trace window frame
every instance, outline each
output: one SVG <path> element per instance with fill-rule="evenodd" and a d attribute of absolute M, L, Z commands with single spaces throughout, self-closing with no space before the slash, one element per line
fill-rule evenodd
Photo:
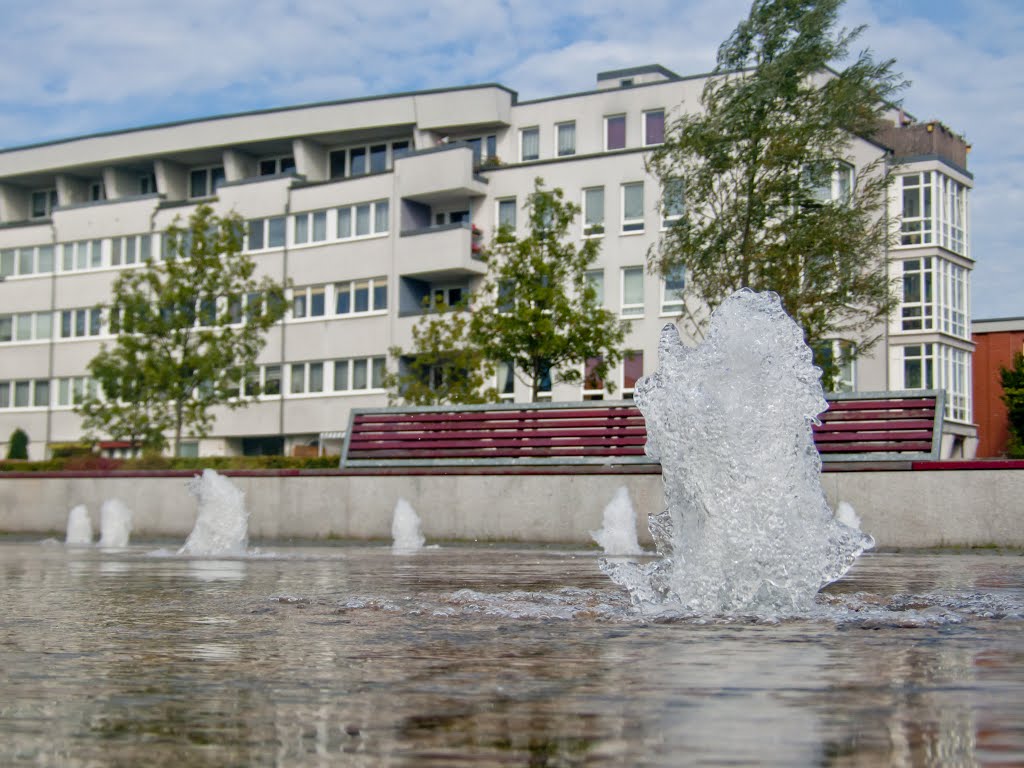
<path fill-rule="evenodd" d="M 642 116 L 642 136 L 645 147 L 659 146 L 664 144 L 665 139 L 666 119 L 667 117 L 665 108 L 657 108 L 643 111 Z M 661 139 L 657 141 L 649 141 L 649 119 L 655 115 L 660 115 L 661 121 Z"/>
<path fill-rule="evenodd" d="M 620 316 L 625 318 L 642 317 L 645 313 L 644 266 L 625 266 L 620 268 L 620 308 L 619 312 Z M 627 303 L 626 299 L 627 281 L 627 273 L 630 275 L 639 274 L 640 286 L 640 302 Z"/>
<path fill-rule="evenodd" d="M 540 159 L 540 129 L 538 124 L 533 126 L 525 127 L 520 129 L 519 138 L 519 158 L 520 162 L 532 162 Z M 527 158 L 526 149 L 526 139 L 529 134 L 535 137 L 536 154 Z"/>
<path fill-rule="evenodd" d="M 645 205 L 645 186 L 643 180 L 634 182 L 623 182 L 620 186 L 620 217 L 621 227 L 620 234 L 627 235 L 643 234 L 645 230 L 645 220 L 646 216 Z M 626 206 L 627 190 L 640 189 L 640 217 L 626 218 Z"/>
<path fill-rule="evenodd" d="M 603 118 L 604 123 L 603 140 L 603 148 L 605 152 L 622 150 L 628 147 L 628 134 L 627 117 L 626 113 L 607 114 Z M 622 132 L 622 142 L 621 146 L 611 146 L 611 125 L 614 120 L 617 125 L 621 120 Z"/>
<path fill-rule="evenodd" d="M 554 139 L 555 139 L 554 154 L 555 157 L 569 157 L 577 154 L 577 145 L 576 120 L 570 120 L 568 121 L 562 121 L 555 124 Z M 572 134 L 571 148 L 563 151 L 562 142 L 562 134 L 563 128 L 571 128 Z"/>
<path fill-rule="evenodd" d="M 581 192 L 581 212 L 582 238 L 596 238 L 603 237 L 607 230 L 606 203 L 605 186 L 597 186 L 584 188 Z M 592 212 L 591 207 L 588 203 L 588 194 L 599 191 L 601 199 L 600 206 L 600 221 L 587 222 Z"/>

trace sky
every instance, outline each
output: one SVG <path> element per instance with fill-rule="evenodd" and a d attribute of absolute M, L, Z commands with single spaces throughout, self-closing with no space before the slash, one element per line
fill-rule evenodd
<path fill-rule="evenodd" d="M 0 149 L 99 132 L 241 111 L 494 81 L 517 91 L 521 100 L 593 89 L 599 71 L 658 63 L 684 76 L 712 70 L 717 48 L 749 10 L 750 0 L 651 0 L 627 6 L 617 0 L 434 0 L 428 4 L 397 0 L 174 0 L 39 0 L 34 3 L 1 0 Z M 974 318 L 1024 317 L 1024 3 L 1020 0 L 846 0 L 840 23 L 849 28 L 866 26 L 853 51 L 868 48 L 877 59 L 895 59 L 895 69 L 911 83 L 901 96 L 904 109 L 919 120 L 938 119 L 972 144 L 967 167 L 976 179 L 971 201 L 971 246 L 974 259 L 972 314 Z"/>

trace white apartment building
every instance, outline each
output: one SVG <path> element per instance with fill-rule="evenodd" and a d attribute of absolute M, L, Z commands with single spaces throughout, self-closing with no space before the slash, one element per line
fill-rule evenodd
<path fill-rule="evenodd" d="M 201 455 L 293 452 L 298 445 L 336 451 L 351 408 L 387 405 L 380 375 L 398 364 L 386 351 L 394 345 L 409 349 L 424 297 L 442 296 L 450 303 L 473 288 L 485 270 L 477 254 L 501 222 L 525 227 L 524 204 L 537 176 L 579 203 L 583 211 L 571 236 L 600 238 L 602 250 L 592 278 L 602 289 L 604 304 L 633 323 L 625 347 L 633 352 L 613 374 L 615 397 L 629 396 L 637 377 L 656 369 L 659 328 L 680 318 L 682 274 L 667 281 L 647 272 L 647 253 L 672 217 L 661 215 L 659 182 L 645 171 L 645 156 L 660 142 L 672 113 L 698 105 L 706 76 L 681 77 L 659 65 L 599 73 L 595 90 L 524 102 L 505 86 L 491 84 L 340 101 L 210 118 L 74 138 L 0 151 L 0 447 L 17 427 L 29 433 L 31 458 L 44 458 L 49 444 L 80 439 L 80 420 L 72 409 L 76 394 L 91 386 L 85 367 L 104 342 L 113 342 L 104 306 L 117 273 L 160 255 L 161 232 L 205 201 L 222 213 L 237 211 L 247 222 L 247 247 L 262 274 L 293 282 L 290 311 L 269 333 L 260 360 L 261 395 L 244 409 L 219 411 L 211 436 L 186 441 L 186 452 Z M 950 452 L 970 452 L 974 434 L 970 397 L 968 192 L 972 185 L 963 142 L 936 123 L 909 123 L 893 110 L 894 125 L 873 140 L 852 137 L 849 160 L 855 170 L 884 155 L 899 164 L 890 214 L 902 218 L 900 240 L 889 255 L 903 301 L 876 351 L 844 369 L 842 387 L 859 390 L 945 387 Z M 549 397 L 567 401 L 605 396 L 602 384 L 588 389 L 555 383 Z M 507 400 L 528 400 L 528 388 L 499 370 L 499 389 Z"/>

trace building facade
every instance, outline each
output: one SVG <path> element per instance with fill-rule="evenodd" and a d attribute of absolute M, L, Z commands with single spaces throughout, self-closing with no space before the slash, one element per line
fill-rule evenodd
<path fill-rule="evenodd" d="M 977 453 L 978 458 L 1006 457 L 1010 437 L 1007 407 L 1002 399 L 1003 390 L 1000 372 L 1002 368 L 1012 369 L 1016 353 L 1024 353 L 1024 317 L 976 320 L 972 324 L 973 338 L 976 348 L 973 357 L 973 391 L 979 442 Z"/>
<path fill-rule="evenodd" d="M 114 340 L 104 306 L 118 272 L 161 257 L 161 233 L 204 201 L 221 213 L 236 212 L 246 220 L 246 246 L 263 274 L 292 282 L 289 313 L 269 333 L 260 360 L 261 393 L 247 408 L 219 411 L 211 436 L 186 441 L 186 450 L 200 455 L 336 450 L 351 408 L 387 404 L 380 378 L 398 363 L 387 356 L 393 345 L 408 350 L 426 299 L 452 303 L 472 289 L 486 271 L 478 252 L 502 223 L 525 231 L 524 204 L 537 176 L 582 206 L 572 237 L 601 239 L 600 257 L 591 276 L 606 306 L 632 322 L 626 359 L 612 374 L 617 396 L 630 396 L 636 378 L 657 368 L 657 339 L 664 323 L 681 321 L 683 274 L 662 278 L 647 270 L 647 253 L 672 218 L 660 205 L 660 184 L 645 170 L 645 158 L 663 139 L 667 120 L 686 105 L 698 104 L 706 76 L 681 77 L 658 65 L 601 73 L 593 91 L 522 102 L 505 86 L 489 84 L 269 110 L 83 137 L 0 151 L 0 442 L 18 427 L 29 433 L 31 457 L 43 458 L 50 444 L 80 439 L 82 426 L 73 409 L 76 396 L 92 387 L 85 368 L 102 343 Z M 874 352 L 845 367 L 839 386 L 860 391 L 941 387 L 947 390 L 948 453 L 971 454 L 973 437 L 970 376 L 968 197 L 965 144 L 936 123 L 917 125 L 893 110 L 892 126 L 870 141 L 852 136 L 847 161 L 855 171 L 883 156 L 897 175 L 889 214 L 901 219 L 899 239 L 889 255 L 902 303 Z M 608 395 L 602 382 L 583 387 L 555 383 L 548 395 L 556 401 Z M 501 369 L 496 383 L 505 400 L 528 400 L 529 390 Z"/>

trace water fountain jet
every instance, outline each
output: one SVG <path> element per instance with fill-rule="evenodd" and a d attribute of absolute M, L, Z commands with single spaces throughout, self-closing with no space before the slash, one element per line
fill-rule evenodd
<path fill-rule="evenodd" d="M 423 548 L 425 539 L 421 532 L 421 524 L 419 516 L 409 502 L 404 499 L 400 498 L 395 506 L 392 523 L 393 552 L 404 554 L 415 552 Z"/>
<path fill-rule="evenodd" d="M 248 543 L 248 514 L 244 502 L 244 493 L 226 478 L 211 469 L 205 469 L 202 474 L 194 477 L 188 483 L 188 491 L 197 498 L 199 507 L 196 522 L 184 545 L 179 549 L 179 554 L 204 556 L 221 555 L 245 555 Z"/>
<path fill-rule="evenodd" d="M 628 488 L 621 486 L 603 511 L 603 528 L 590 533 L 592 539 L 600 545 L 607 556 L 623 556 L 638 555 L 644 553 L 637 540 L 636 525 L 636 513 L 629 496 Z"/>
<path fill-rule="evenodd" d="M 113 498 L 104 501 L 101 507 L 101 534 L 99 546 L 109 548 L 123 548 L 128 546 L 132 527 L 132 512 L 120 499 Z"/>
<path fill-rule="evenodd" d="M 77 505 L 70 510 L 66 530 L 66 545 L 91 545 L 93 540 L 93 530 L 87 507 L 83 505 Z"/>
<path fill-rule="evenodd" d="M 841 577 L 873 540 L 831 513 L 820 483 L 821 461 L 813 442 L 812 423 L 827 406 L 816 367 L 799 326 L 786 314 L 776 294 L 741 290 L 729 298 L 714 312 L 705 341 L 695 349 L 684 347 L 674 326 L 664 327 L 659 344 L 659 370 L 637 383 L 635 399 L 646 420 L 648 456 L 661 460 L 668 508 L 648 521 L 660 559 L 650 564 L 603 562 L 601 566 L 614 581 L 627 589 L 635 605 L 653 611 L 663 607 L 701 615 L 743 614 L 778 615 L 802 613 L 811 608 L 819 588 Z"/>

